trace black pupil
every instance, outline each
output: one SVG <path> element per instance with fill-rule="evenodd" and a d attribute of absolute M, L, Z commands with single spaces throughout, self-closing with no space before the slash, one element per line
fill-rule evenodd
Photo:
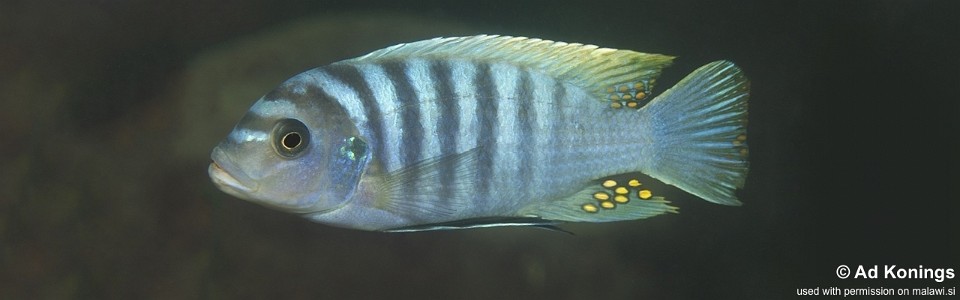
<path fill-rule="evenodd" d="M 292 132 L 285 135 L 282 140 L 282 144 L 285 148 L 290 149 L 296 148 L 296 147 L 300 145 L 301 141 L 301 137 L 299 133 L 295 132 Z"/>

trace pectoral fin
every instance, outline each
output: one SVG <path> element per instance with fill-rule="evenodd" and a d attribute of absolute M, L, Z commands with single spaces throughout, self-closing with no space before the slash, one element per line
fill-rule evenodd
<path fill-rule="evenodd" d="M 399 215 L 414 218 L 422 217 L 433 218 L 439 216 L 451 216 L 469 207 L 471 199 L 464 197 L 475 184 L 477 169 L 477 161 L 480 151 L 479 147 L 464 152 L 423 160 L 401 169 L 385 174 L 380 196 L 375 203 L 375 207 L 393 212 Z M 450 185 L 442 185 L 444 175 L 456 178 Z"/>

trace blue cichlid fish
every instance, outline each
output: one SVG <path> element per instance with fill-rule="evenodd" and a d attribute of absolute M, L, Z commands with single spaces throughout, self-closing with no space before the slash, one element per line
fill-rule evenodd
<path fill-rule="evenodd" d="M 377 231 L 410 231 L 517 225 L 548 227 L 561 222 L 600 222 L 641 219 L 677 210 L 638 179 L 616 180 L 612 177 L 637 171 L 717 204 L 740 205 L 733 192 L 743 186 L 748 169 L 746 135 L 748 80 L 732 62 L 716 61 L 701 67 L 655 98 L 649 96 L 661 71 L 674 57 L 528 38 L 481 35 L 468 37 L 440 38 L 393 46 L 356 58 L 309 70 L 290 79 L 257 101 L 229 134 L 213 151 L 208 171 L 215 184 L 228 194 L 334 226 Z"/>

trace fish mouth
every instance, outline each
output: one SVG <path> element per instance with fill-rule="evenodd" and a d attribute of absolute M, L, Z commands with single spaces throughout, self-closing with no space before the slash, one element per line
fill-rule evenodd
<path fill-rule="evenodd" d="M 259 189 L 259 185 L 250 186 L 246 185 L 233 176 L 223 168 L 214 160 L 208 167 L 208 173 L 215 185 L 223 191 L 239 198 L 246 199 L 251 199 L 253 194 Z"/>

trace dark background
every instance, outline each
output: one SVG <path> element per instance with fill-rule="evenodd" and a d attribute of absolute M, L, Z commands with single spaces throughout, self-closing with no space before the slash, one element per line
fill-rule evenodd
<path fill-rule="evenodd" d="M 837 265 L 889 265 L 959 269 L 957 203 L 960 199 L 960 98 L 956 92 L 960 81 L 960 7 L 954 1 L 749 1 L 575 2 L 539 1 L 407 2 L 287 1 L 0 1 L 0 299 L 120 298 L 125 299 L 254 298 L 535 298 L 774 299 L 795 296 L 797 287 L 956 287 L 960 281 L 836 279 Z M 363 232 L 322 226 L 230 197 L 216 190 L 206 175 L 209 151 L 228 131 L 250 103 L 284 79 L 311 67 L 359 55 L 396 43 L 424 38 L 483 33 L 529 36 L 680 56 L 660 81 L 662 90 L 702 64 L 723 58 L 736 62 L 752 80 L 749 133 L 752 166 L 740 207 L 717 206 L 675 190 L 669 196 L 683 213 L 630 222 L 566 225 L 574 236 L 533 229 L 512 228 L 403 234 Z"/>

